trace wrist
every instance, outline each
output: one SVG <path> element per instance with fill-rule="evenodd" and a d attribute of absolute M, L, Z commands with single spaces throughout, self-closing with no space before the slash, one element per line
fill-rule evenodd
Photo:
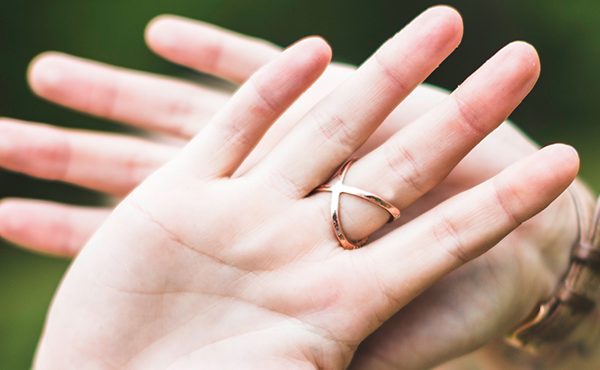
<path fill-rule="evenodd" d="M 586 232 L 590 229 L 589 223 L 593 216 L 596 200 L 592 192 L 583 182 L 576 180 L 556 201 L 551 204 L 543 214 L 544 218 L 538 221 L 542 223 L 537 240 L 539 253 L 550 278 L 545 287 L 544 294 L 538 297 L 542 302 L 548 300 L 554 293 L 567 272 L 570 264 L 571 255 L 574 247 L 580 241 L 582 229 Z"/>
<path fill-rule="evenodd" d="M 591 315 L 583 320 L 576 335 L 580 342 L 574 340 L 557 347 L 552 351 L 547 351 L 542 355 L 535 355 L 507 345 L 502 341 L 495 342 L 483 348 L 472 355 L 473 362 L 477 363 L 477 370 L 533 370 L 537 369 L 554 370 L 576 369 L 581 370 L 597 370 L 600 366 L 600 351 L 596 350 L 600 347 L 599 335 L 600 329 L 600 316 L 596 310 L 595 315 Z"/>
<path fill-rule="evenodd" d="M 571 243 L 567 267 L 563 272 L 550 298 L 545 299 L 515 331 L 510 338 L 510 343 L 534 353 L 538 360 L 543 357 L 543 361 L 560 354 L 559 360 L 570 359 L 568 352 L 574 352 L 573 356 L 577 358 L 581 352 L 597 341 L 599 325 L 596 294 L 595 293 L 597 284 L 600 280 L 600 247 L 597 230 L 596 202 L 588 188 L 578 182 L 571 187 L 570 193 L 576 214 L 577 230 L 575 242 Z M 565 245 L 565 241 L 558 239 L 553 244 L 557 246 Z"/>
<path fill-rule="evenodd" d="M 516 288 L 512 305 L 511 314 L 507 319 L 507 325 L 503 330 L 507 331 L 515 329 L 532 318 L 537 311 L 541 303 L 548 301 L 554 294 L 568 268 L 572 247 L 578 239 L 578 225 L 576 208 L 572 196 L 566 191 L 546 209 L 534 218 L 524 224 L 509 236 L 511 243 L 519 243 L 519 255 L 514 258 L 518 265 L 518 274 L 515 275 L 513 283 Z M 585 188 L 573 185 L 574 191 L 584 193 L 585 199 L 589 198 Z"/>

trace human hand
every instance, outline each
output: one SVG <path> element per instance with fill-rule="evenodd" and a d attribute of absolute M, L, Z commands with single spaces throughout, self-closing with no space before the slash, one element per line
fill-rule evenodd
<path fill-rule="evenodd" d="M 420 297 L 368 340 L 358 353 L 361 360 L 354 362 L 355 368 L 409 368 L 412 358 L 416 364 L 427 358 L 432 366 L 455 355 L 469 352 L 505 334 L 523 320 L 537 304 L 551 295 L 567 265 L 570 251 L 578 232 L 574 205 L 570 196 L 564 194 L 547 210 L 512 233 L 495 249 L 457 271 Z M 253 55 L 269 55 L 273 53 L 268 46 L 261 53 L 261 42 L 250 40 L 240 44 L 240 39 L 224 33 L 219 34 L 211 27 L 175 17 L 159 17 L 149 28 L 148 37 L 149 45 L 158 53 L 175 62 L 203 71 L 214 71 L 216 65 L 223 67 L 230 60 L 237 61 L 230 64 L 240 71 L 251 70 L 261 62 L 251 60 L 249 50 L 253 50 Z M 446 180 L 412 205 L 404 214 L 404 220 L 415 217 L 457 193 L 488 179 L 516 161 L 536 151 L 538 147 L 507 121 L 475 148 L 450 174 Z M 422 83 L 384 122 L 359 152 L 365 153 L 446 98 L 448 94 L 437 88 Z M 342 82 L 352 71 L 346 66 L 333 63 L 327 72 L 325 81 Z M 583 203 L 584 207 L 594 206 L 594 198 L 585 186 L 576 186 L 571 189 Z M 220 55 L 221 62 L 205 63 L 200 55 Z M 329 82 L 309 90 L 308 97 L 317 88 L 328 91 Z M 386 226 L 384 233 L 397 227 L 397 223 Z M 240 65 L 239 60 L 250 60 L 245 68 Z M 425 334 L 436 330 L 437 334 L 434 339 Z"/>
<path fill-rule="evenodd" d="M 490 247 L 524 220 L 545 207 L 567 187 L 577 172 L 577 157 L 572 150 L 561 146 L 548 148 L 486 182 L 455 197 L 360 250 L 349 252 L 338 247 L 327 222 L 328 197 L 325 193 L 305 197 L 364 142 L 367 136 L 422 79 L 454 48 L 460 37 L 460 21 L 454 12 L 439 7 L 424 14 L 386 44 L 346 82 L 315 107 L 271 153 L 241 175 L 231 177 L 266 128 L 327 64 L 326 50 L 319 41 L 309 40 L 294 47 L 250 80 L 187 148 L 127 197 L 88 244 L 70 270 L 56 298 L 40 349 L 37 366 L 53 367 L 68 358 L 70 365 L 92 357 L 105 366 L 160 367 L 182 360 L 178 365 L 202 365 L 216 358 L 219 368 L 249 359 L 259 368 L 291 365 L 329 368 L 346 366 L 357 344 L 381 323 L 437 279 Z M 366 187 L 404 209 L 437 184 L 483 136 L 497 126 L 530 90 L 537 76 L 536 56 L 530 47 L 517 42 L 500 52 L 442 103 L 355 164 L 347 182 Z M 356 236 L 367 236 L 387 220 L 383 213 L 369 205 L 349 201 L 342 203 L 346 213 L 355 217 L 348 225 Z M 484 111 L 478 120 L 465 120 L 463 106 Z M 210 358 L 204 346 L 218 335 L 228 337 L 213 345 Z M 234 348 L 241 357 L 219 356 Z M 214 320 L 227 311 L 228 322 Z M 427 150 L 435 143 L 442 143 L 438 151 Z M 260 328 L 260 341 L 254 337 Z M 413 161 L 405 161 L 408 152 Z"/>

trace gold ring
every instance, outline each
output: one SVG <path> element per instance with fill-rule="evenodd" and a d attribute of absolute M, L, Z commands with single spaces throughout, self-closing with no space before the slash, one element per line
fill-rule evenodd
<path fill-rule="evenodd" d="M 331 203 L 331 214 L 333 229 L 336 237 L 340 245 L 345 249 L 358 249 L 366 243 L 367 238 L 360 240 L 352 240 L 348 239 L 344 231 L 339 211 L 341 194 L 348 194 L 365 200 L 386 210 L 390 215 L 390 222 L 399 218 L 401 213 L 399 209 L 375 194 L 369 192 L 358 188 L 346 185 L 343 183 L 350 166 L 356 161 L 355 157 L 346 161 L 338 170 L 334 176 L 332 182 L 327 183 L 320 186 L 315 189 L 316 192 L 332 192 Z"/>

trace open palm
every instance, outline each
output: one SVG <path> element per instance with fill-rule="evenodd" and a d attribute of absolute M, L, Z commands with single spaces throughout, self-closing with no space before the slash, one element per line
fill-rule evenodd
<path fill-rule="evenodd" d="M 536 218 L 534 225 L 524 229 L 523 232 L 512 234 L 510 238 L 505 241 L 506 247 L 501 247 L 474 262 L 469 264 L 425 294 L 407 308 L 400 312 L 386 328 L 371 339 L 370 343 L 377 344 L 367 346 L 361 353 L 360 361 L 368 361 L 373 369 L 373 360 L 387 366 L 392 366 L 396 360 L 402 358 L 404 367 L 410 366 L 412 360 L 423 365 L 423 353 L 415 352 L 414 348 L 427 348 L 429 352 L 427 359 L 432 364 L 442 359 L 456 354 L 456 351 L 467 351 L 483 343 L 503 330 L 507 330 L 508 326 L 513 325 L 520 315 L 527 314 L 526 310 L 530 309 L 537 297 L 529 296 L 529 300 L 524 300 L 514 307 L 507 308 L 495 307 L 495 302 L 501 301 L 497 297 L 510 297 L 509 302 L 513 302 L 522 297 L 516 296 L 512 285 L 514 281 L 521 281 L 524 277 L 533 287 L 538 281 L 532 280 L 532 276 L 525 275 L 513 264 L 505 262 L 515 261 L 515 253 L 519 262 L 530 261 L 545 264 L 541 259 L 536 261 L 537 253 L 541 253 L 554 246 L 557 250 L 550 254 L 551 259 L 555 257 L 556 269 L 560 270 L 560 263 L 567 252 L 561 242 L 555 240 L 551 241 L 546 232 L 548 226 L 553 225 L 547 221 L 554 218 L 558 210 L 563 210 L 572 207 L 567 198 L 563 198 L 563 201 L 555 205 L 555 212 L 546 212 L 545 216 Z M 85 166 L 71 166 L 74 170 L 65 172 L 67 177 L 62 179 L 83 185 L 92 186 L 98 189 L 112 192 L 116 194 L 124 194 L 133 186 L 157 166 L 174 155 L 176 151 L 167 145 L 136 141 L 113 137 L 99 136 L 76 133 L 67 133 L 72 136 L 70 142 L 75 144 L 76 149 L 83 150 L 90 152 L 96 151 L 94 160 L 100 159 L 100 164 L 106 164 L 107 171 L 115 172 L 120 176 L 105 176 L 96 170 L 97 178 L 90 178 L 90 171 L 85 171 Z M 535 147 L 516 132 L 513 128 L 506 126 L 492 135 L 458 166 L 445 181 L 426 197 L 420 198 L 412 207 L 407 210 L 406 214 L 417 214 L 429 209 L 436 205 L 441 201 L 489 178 L 517 159 L 533 152 Z M 105 215 L 105 211 L 86 210 L 70 208 L 65 208 L 61 206 L 35 203 L 22 203 L 22 201 L 16 201 L 12 203 L 4 203 L 3 212 L 24 216 L 36 213 L 36 218 L 29 218 L 29 222 L 36 221 L 49 226 L 45 229 L 50 229 L 58 223 L 62 223 L 62 229 L 73 231 L 75 233 L 65 233 L 69 238 L 54 238 L 41 237 L 38 233 L 38 238 L 48 244 L 40 246 L 46 249 L 62 250 L 66 247 L 71 250 L 80 246 L 97 224 Z M 305 94 L 301 99 L 277 124 L 262 142 L 257 150 L 253 152 L 250 159 L 246 161 L 240 173 L 246 172 L 245 168 L 250 168 L 262 158 L 285 134 L 291 130 L 297 118 L 301 116 L 318 100 L 325 95 L 351 74 L 351 69 L 344 67 L 330 67 L 323 78 L 311 89 L 309 94 Z M 380 144 L 406 123 L 411 121 L 423 114 L 429 108 L 441 102 L 447 96 L 438 90 L 426 87 L 421 87 L 392 114 L 379 129 L 375 135 L 362 147 L 360 153 L 366 153 Z M 165 238 L 172 238 L 171 232 L 165 236 L 161 225 L 169 225 L 174 219 L 164 220 L 138 205 L 130 206 L 139 202 L 127 201 L 113 217 L 113 219 L 121 217 L 132 217 L 128 212 L 133 212 L 133 218 L 140 218 L 150 217 L 154 226 L 154 231 L 150 231 L 142 227 L 142 235 L 152 235 L 156 231 L 156 236 L 151 238 L 157 249 L 162 245 Z M 287 253 L 281 256 L 281 262 L 276 257 L 273 261 L 267 257 L 270 270 L 272 262 L 278 267 L 282 267 L 281 275 L 273 274 L 273 276 L 289 276 L 292 282 L 307 272 L 300 269 L 294 264 L 289 263 L 297 258 L 303 262 L 304 254 L 302 245 L 297 246 L 298 241 L 294 241 L 294 246 L 282 246 L 280 240 L 261 240 L 266 245 L 277 244 L 279 249 Z M 244 209 L 253 209 L 259 205 L 241 206 L 249 199 L 253 199 L 262 203 L 285 203 L 272 200 L 258 199 L 255 193 L 257 189 L 250 187 L 252 191 L 240 199 L 229 199 L 231 208 L 227 207 L 221 199 L 218 203 L 207 205 L 211 209 L 218 209 L 222 207 L 227 210 L 228 215 L 215 215 L 214 220 L 225 221 L 232 224 L 238 223 L 247 224 L 248 220 L 236 220 L 230 215 L 236 213 L 231 210 L 240 207 Z M 188 283 L 194 286 L 189 299 L 182 299 L 189 302 L 189 316 L 193 313 L 196 308 L 207 304 L 212 305 L 211 300 L 204 297 L 192 297 L 195 290 L 201 296 L 216 287 L 203 287 L 202 284 L 198 285 L 194 282 L 189 270 L 182 268 L 174 272 L 167 272 L 163 275 L 158 276 L 172 276 L 176 281 L 178 275 L 182 275 L 181 279 L 191 279 Z M 105 110 L 101 112 L 88 102 L 88 106 L 84 107 L 76 101 L 68 98 L 77 96 L 77 87 L 71 92 L 60 95 L 53 91 L 55 100 L 81 109 L 83 108 L 94 113 L 112 114 L 118 117 L 111 117 L 132 121 L 124 116 L 128 108 L 133 112 L 134 104 L 129 108 L 127 106 L 117 107 L 113 105 L 111 110 Z M 160 311 L 164 309 L 163 305 L 156 305 L 151 303 L 156 301 L 165 302 L 165 297 L 160 294 L 155 296 L 151 294 L 147 297 L 136 297 L 137 288 L 133 287 L 132 292 L 133 299 L 140 302 L 141 307 L 153 306 L 160 307 Z M 321 275 L 316 272 L 320 264 L 300 264 L 309 270 L 314 269 L 316 276 L 314 281 L 308 282 L 300 288 L 310 289 L 314 293 L 315 285 L 323 284 L 323 278 L 332 272 L 323 271 Z M 179 191 L 181 186 L 189 191 L 190 184 L 185 185 L 186 180 L 178 181 L 176 186 L 170 184 L 157 186 L 167 187 L 172 189 L 164 189 L 149 198 L 153 199 L 160 198 L 157 194 L 164 192 L 170 195 L 174 192 L 181 195 L 181 199 L 186 199 L 186 191 Z M 209 261 L 215 264 L 211 268 L 216 268 L 221 264 L 237 266 L 239 262 L 237 258 L 248 263 L 247 258 L 254 262 L 253 257 L 235 253 L 226 255 L 235 258 L 222 261 L 218 259 Z M 347 337 L 349 343 L 356 345 L 360 340 L 361 336 L 373 329 L 377 324 L 370 323 L 359 330 L 360 335 Z M 12 236 L 17 242 L 21 238 L 30 239 L 24 243 L 36 247 L 36 241 L 31 239 L 31 233 L 16 233 L 10 234 L 10 229 L 9 232 L 4 232 L 5 236 Z M 572 223 L 557 220 L 558 224 L 571 232 L 562 233 L 565 242 L 574 237 L 575 229 Z M 215 275 L 214 281 L 218 281 L 226 286 L 233 285 L 238 289 L 237 278 L 234 274 L 224 276 L 221 280 Z M 470 326 L 474 323 L 482 322 L 482 318 L 488 319 L 492 313 L 496 320 L 485 320 L 490 324 L 486 327 L 478 326 L 478 331 L 466 331 L 465 328 Z M 85 215 L 82 217 L 72 217 L 79 223 L 75 225 L 64 222 L 65 218 L 56 218 L 56 212 L 63 214 Z M 552 283 L 555 276 L 551 273 L 542 278 L 549 282 L 542 286 L 540 296 L 552 289 Z M 165 119 L 161 122 L 163 131 L 175 132 L 174 127 L 167 124 L 179 118 L 172 114 L 169 119 Z M 203 192 L 204 185 L 197 184 L 188 195 L 189 197 L 210 194 L 208 190 Z M 110 143 L 112 148 L 116 147 L 120 149 L 112 157 L 98 149 L 106 143 Z M 181 125 L 177 125 L 178 133 L 188 135 L 195 132 L 197 128 Z M 75 152 L 71 159 L 71 164 L 83 164 L 85 160 L 90 160 L 89 156 L 80 156 Z M 159 284 L 154 286 L 150 281 L 146 287 L 148 292 L 161 292 L 168 288 Z M 213 245 L 209 251 L 200 248 L 200 252 L 206 258 L 210 258 L 215 248 L 219 250 L 226 249 L 226 245 L 217 247 Z M 176 239 L 174 244 L 166 250 L 174 250 L 181 249 L 186 250 L 185 245 L 181 240 Z M 179 209 L 183 208 L 181 204 L 171 203 L 173 199 L 169 198 L 167 202 L 173 207 L 173 213 L 165 213 L 171 215 L 175 215 Z M 331 253 L 331 249 L 324 248 L 320 253 L 308 256 L 309 260 L 316 259 L 324 252 L 327 258 Z M 498 114 L 492 114 L 489 116 L 507 115 L 506 109 L 512 109 L 509 103 L 506 107 L 498 107 Z M 265 251 L 257 247 L 255 252 L 254 259 L 265 258 Z M 437 332 L 439 340 L 438 346 L 431 344 L 431 332 Z M 95 253 L 88 252 L 95 257 L 82 257 L 83 260 L 98 259 L 95 264 L 101 263 L 102 258 Z M 284 295 L 281 297 L 286 297 L 284 306 L 304 305 L 304 303 L 293 302 Z M 523 75 L 523 71 L 515 71 L 515 78 L 526 79 L 531 73 Z M 186 88 L 182 85 L 177 87 L 182 89 L 182 93 L 169 98 L 160 96 L 161 98 L 176 100 L 177 96 L 183 96 Z M 42 144 L 48 144 L 48 139 L 53 138 L 50 131 L 46 130 L 42 140 L 47 140 Z M 271 285 L 262 286 L 253 281 L 247 283 L 251 286 L 261 286 L 264 290 L 279 291 L 276 289 L 265 289 Z M 196 242 L 185 252 L 178 252 L 189 257 L 195 248 Z M 473 281 L 473 276 L 477 276 L 479 284 L 471 288 L 467 288 L 468 284 Z M 24 170 L 23 161 L 12 165 L 13 169 Z M 313 248 L 316 241 L 308 241 L 301 243 L 311 247 L 311 253 L 315 253 Z M 382 215 L 374 213 L 374 224 L 381 223 Z M 159 312 L 147 312 L 144 317 L 159 317 Z M 351 224 L 350 228 L 352 232 L 360 234 L 360 228 Z M 44 175 L 39 173 L 39 166 L 36 174 L 36 168 L 29 167 L 29 172 L 35 175 Z M 287 234 L 280 235 L 276 232 L 271 238 L 290 238 Z M 246 71 L 253 71 L 259 63 L 254 66 L 249 61 Z M 449 322 L 457 323 L 465 327 L 442 325 L 440 324 Z M 419 340 L 428 342 L 420 346 L 414 344 L 410 348 L 406 343 L 419 343 Z M 498 156 L 499 147 L 505 150 L 506 156 Z M 259 223 L 260 218 L 254 218 L 259 215 L 251 215 L 251 221 Z M 332 285 L 332 290 L 343 291 L 343 287 Z M 161 107 L 173 107 L 173 104 L 162 103 L 157 109 Z M 149 267 L 156 269 L 155 262 L 147 261 Z M 452 342 L 459 345 L 448 346 L 448 339 L 456 339 Z M 130 161 L 131 154 L 136 152 L 136 161 Z M 493 91 L 488 94 L 490 100 L 496 97 Z M 439 333 L 439 327 L 447 328 L 447 332 Z M 33 212 L 41 207 L 46 211 L 42 213 Z M 195 209 L 196 215 L 204 215 L 200 209 Z M 327 270 L 331 267 L 329 262 L 323 262 Z M 323 294 L 328 297 L 333 293 L 327 290 Z M 141 356 L 140 358 L 151 358 L 152 351 L 150 350 L 147 357 Z M 129 252 L 138 256 L 145 255 L 136 253 L 135 249 Z M 563 212 L 566 221 L 571 214 Z M 131 259 L 131 257 L 116 258 L 125 261 Z M 303 220 L 296 220 L 297 225 L 303 225 Z M 146 339 L 151 342 L 154 338 L 150 334 Z M 255 341 L 250 334 L 245 340 Z M 511 146 L 500 146 L 499 143 L 506 144 L 507 140 Z M 456 295 L 457 291 L 465 291 L 464 295 Z M 445 308 L 444 315 L 438 315 L 439 311 Z M 483 98 L 479 105 L 485 106 L 486 102 Z M 53 168 L 60 167 L 61 163 L 54 163 Z M 206 234 L 200 230 L 196 230 L 195 234 Z M 129 328 L 128 332 L 136 332 L 136 328 Z M 166 207 L 163 203 L 159 202 L 161 210 Z M 298 254 L 290 253 L 290 249 L 297 250 Z M 172 20 L 163 18 L 162 22 L 172 22 Z M 39 128 L 34 126 L 26 129 L 39 130 Z M 125 242 L 117 243 L 112 241 L 108 244 L 125 244 Z M 177 219 L 182 218 L 188 218 L 184 215 L 178 215 Z M 93 103 L 102 106 L 102 100 Z M 198 220 L 193 220 L 194 226 L 198 226 Z M 172 309 L 177 310 L 179 305 L 174 304 Z M 173 340 L 181 340 L 179 336 L 175 335 Z M 518 252 L 523 249 L 531 251 L 524 253 Z M 245 192 L 236 190 L 235 194 L 242 194 Z M 149 345 L 137 343 L 141 348 Z M 51 159 L 57 162 L 60 157 L 55 157 Z M 366 283 L 366 288 L 373 289 L 370 285 Z M 139 293 L 145 292 L 144 288 L 140 288 Z M 121 93 L 120 98 L 129 96 Z M 128 170 L 128 172 L 119 172 L 120 169 Z M 305 337 L 308 344 L 312 339 Z M 44 60 L 40 60 L 38 64 L 43 65 Z M 79 96 L 79 102 L 86 101 Z M 220 199 L 217 194 L 211 198 Z M 277 307 L 286 310 L 291 307 Z M 348 352 L 345 356 L 342 361 L 347 360 Z M 243 184 L 249 185 L 242 180 L 238 181 Z M 213 312 L 221 314 L 220 309 Z M 140 151 L 144 152 L 144 156 L 139 155 Z M 225 308 L 218 304 L 214 307 Z M 388 308 L 385 313 L 393 312 Z M 438 316 L 443 322 L 436 321 Z M 47 61 L 54 57 L 45 57 Z M 180 110 L 189 113 L 189 109 Z M 277 213 L 281 210 L 269 210 Z M 268 218 L 269 214 L 265 214 L 263 218 Z M 205 322 L 199 319 L 199 325 Z M 162 321 L 156 325 L 165 325 Z M 166 211 L 159 211 L 161 216 Z M 295 293 L 295 286 L 290 289 Z M 515 83 L 509 79 L 508 84 Z M 91 245 L 103 243 L 92 242 Z M 390 225 L 390 229 L 398 226 Z M 123 247 L 125 251 L 131 247 Z M 273 249 L 269 249 L 269 253 L 273 253 Z M 505 315 L 497 315 L 502 311 Z M 140 324 L 146 323 L 144 318 Z M 116 326 L 120 330 L 124 329 L 120 326 Z M 44 92 L 52 91 L 45 88 Z M 91 143 L 95 145 L 90 146 L 85 144 Z M 248 44 L 253 42 L 243 40 Z M 235 329 L 237 324 L 231 324 Z M 129 353 L 123 348 L 123 353 Z M 479 304 L 473 305 L 474 300 Z M 171 113 L 178 112 L 171 109 Z M 261 55 L 259 52 L 252 55 Z M 371 229 L 375 226 L 366 226 Z M 260 269 L 260 266 L 251 265 Z M 434 355 L 431 355 L 432 346 Z M 359 325 L 353 324 L 353 326 L 361 327 Z M 269 59 L 275 54 L 270 54 Z M 220 67 L 222 72 L 225 67 Z M 201 217 L 204 222 L 206 217 Z M 113 252 L 107 251 L 100 254 Z M 273 338 L 277 341 L 276 334 Z M 271 53 L 277 53 L 273 49 Z M 494 120 L 499 122 L 496 116 Z M 152 127 L 149 123 L 146 127 Z M 187 198 L 187 202 L 193 198 Z M 191 215 L 188 217 L 198 218 Z M 234 282 L 229 281 L 232 277 Z M 161 24 L 157 22 L 156 27 Z M 192 324 L 190 331 L 194 328 Z M 220 326 L 218 330 L 224 329 Z M 233 188 L 229 189 L 233 193 Z M 288 205 L 284 209 L 289 209 Z M 178 226 L 182 222 L 177 222 Z M 127 286 L 122 288 L 127 290 Z M 270 319 L 265 319 L 267 323 Z M 415 359 L 410 359 L 410 355 Z M 197 120 L 192 122 L 201 122 Z M 155 129 L 162 127 L 153 127 Z M 131 100 L 135 103 L 135 99 Z M 94 249 L 102 249 L 98 247 Z M 110 276 L 114 274 L 106 274 Z"/>

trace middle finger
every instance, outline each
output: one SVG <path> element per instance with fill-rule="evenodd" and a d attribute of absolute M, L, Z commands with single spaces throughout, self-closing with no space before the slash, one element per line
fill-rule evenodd
<path fill-rule="evenodd" d="M 257 173 L 270 180 L 277 190 L 294 198 L 302 198 L 327 179 L 336 168 L 358 148 L 408 94 L 432 72 L 457 46 L 462 36 L 462 22 L 459 14 L 453 9 L 444 6 L 432 8 L 420 15 L 394 37 L 386 42 L 372 57 L 359 68 L 352 78 L 340 86 L 314 108 L 297 124 L 295 128 L 256 169 Z"/>

